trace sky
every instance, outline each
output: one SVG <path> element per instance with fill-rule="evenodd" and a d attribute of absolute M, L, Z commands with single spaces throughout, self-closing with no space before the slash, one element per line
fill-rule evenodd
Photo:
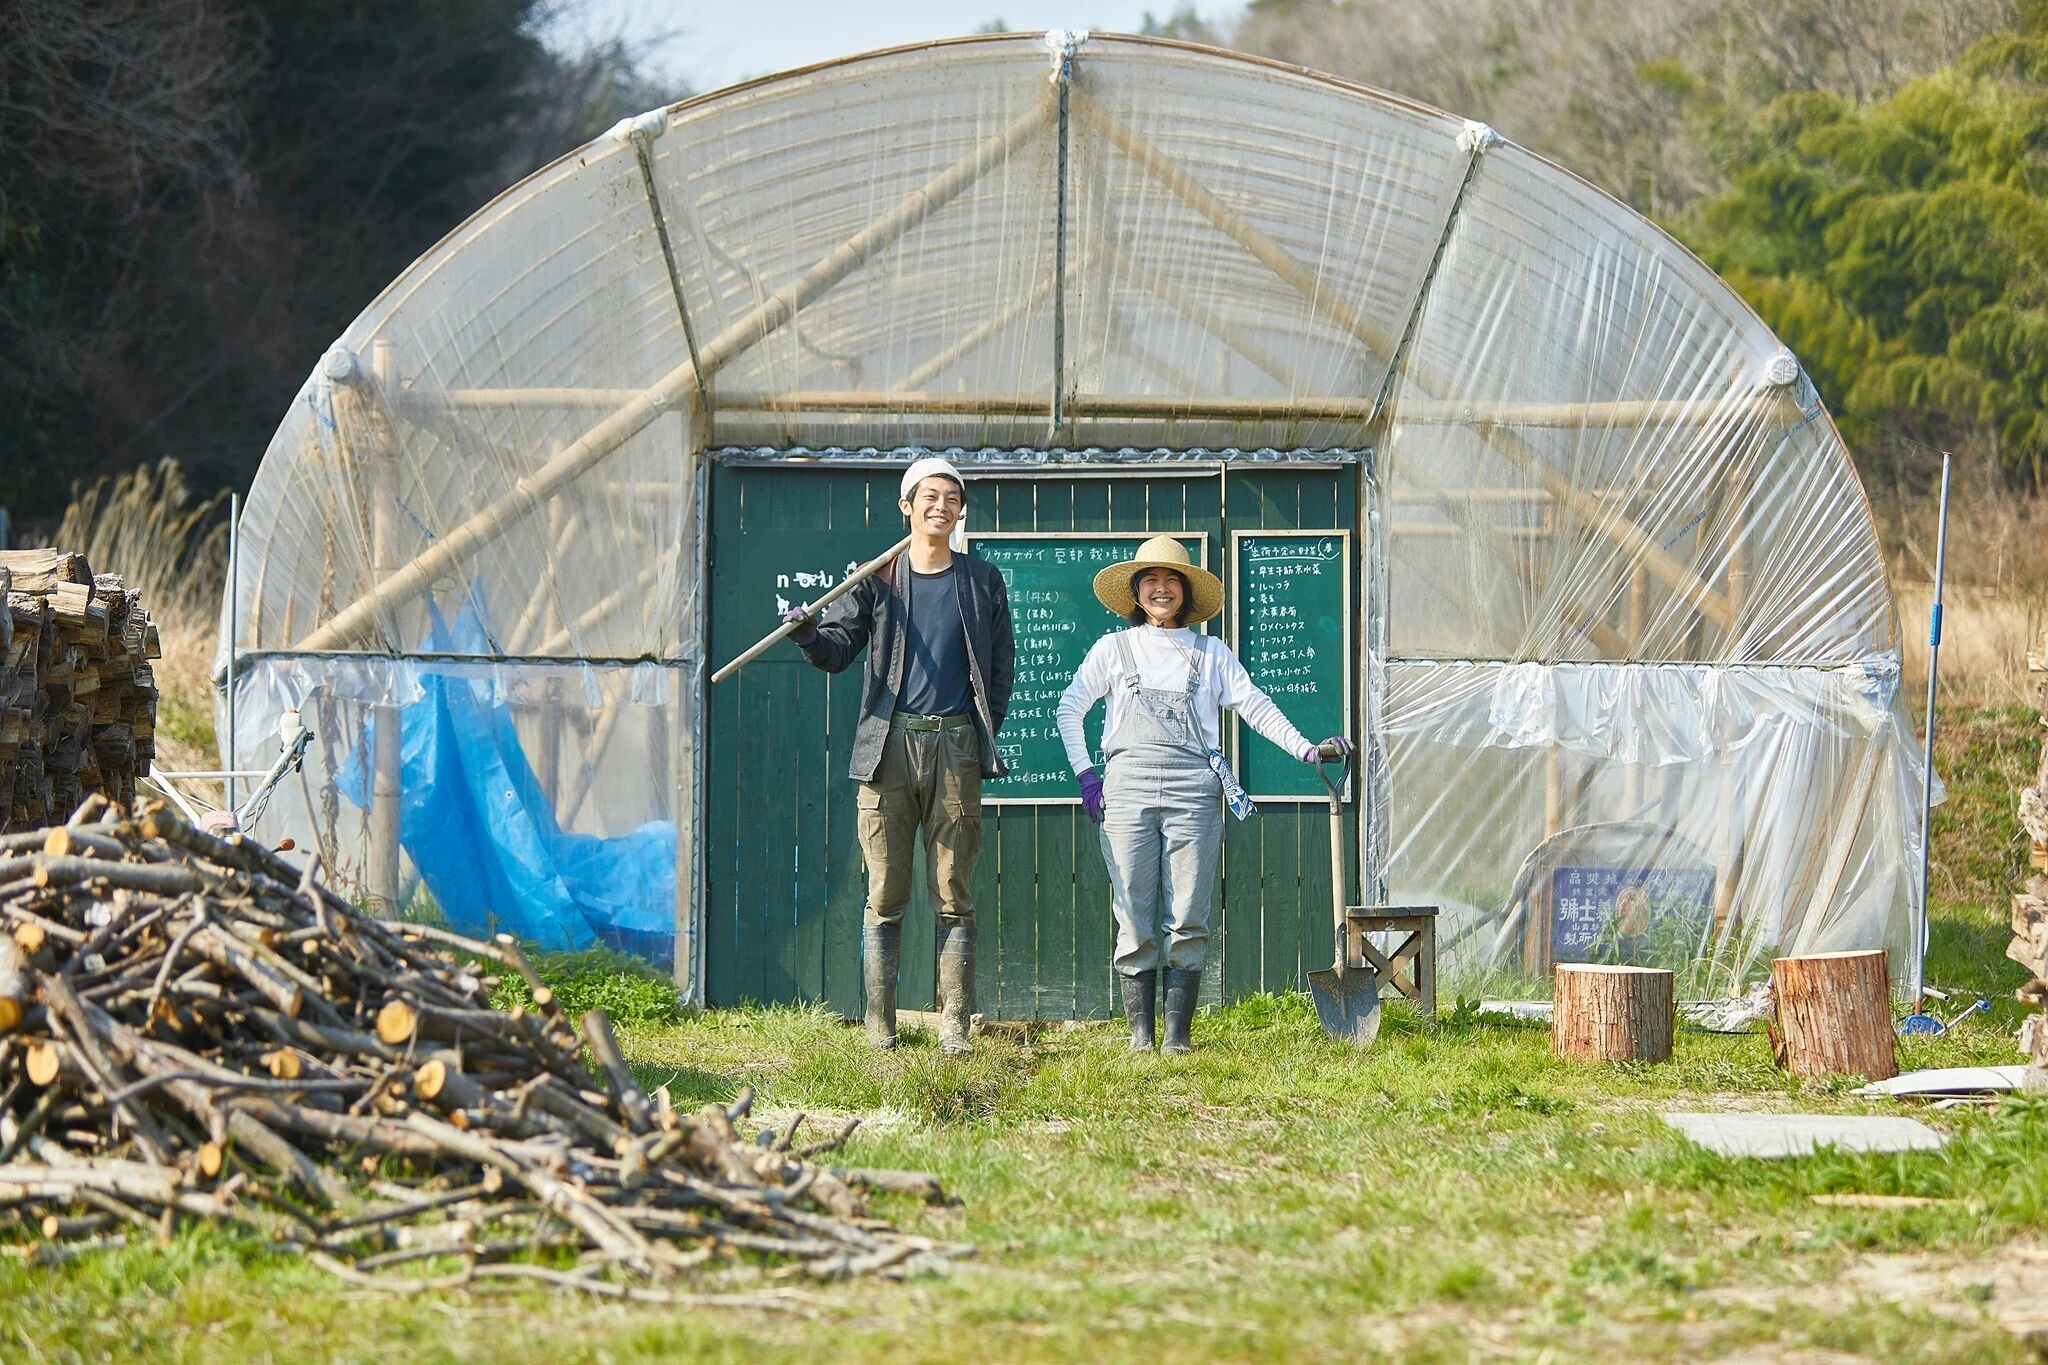
<path fill-rule="evenodd" d="M 760 75 L 896 44 L 967 34 L 998 18 L 1011 30 L 1082 28 L 1121 32 L 1138 32 L 1148 11 L 1163 20 L 1188 0 L 897 0 L 590 0 L 564 5 L 561 16 L 544 31 L 554 45 L 572 47 L 621 35 L 634 43 L 651 43 L 645 69 L 657 76 L 701 92 Z M 1230 23 L 1243 9 L 1239 0 L 1195 0 L 1192 6 L 1206 21 Z"/>

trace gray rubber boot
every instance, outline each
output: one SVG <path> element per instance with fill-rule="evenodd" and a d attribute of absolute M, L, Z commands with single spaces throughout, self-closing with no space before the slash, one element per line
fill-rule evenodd
<path fill-rule="evenodd" d="M 897 1047 L 896 1024 L 896 1001 L 901 951 L 901 923 L 864 925 L 863 972 L 866 999 L 865 1020 L 867 1042 L 870 1047 L 888 1050 Z"/>
<path fill-rule="evenodd" d="M 1154 1052 L 1155 1009 L 1157 976 L 1156 969 L 1120 977 L 1123 1004 L 1131 1030 L 1131 1049 L 1140 1052 Z"/>
<path fill-rule="evenodd" d="M 1190 1027 L 1200 988 L 1201 974 L 1199 970 L 1168 969 L 1165 974 L 1164 1033 L 1161 1052 L 1172 1056 L 1191 1052 Z"/>
<path fill-rule="evenodd" d="M 942 1052 L 951 1055 L 968 1055 L 972 1050 L 970 1036 L 975 974 L 975 926 L 973 922 L 949 924 L 943 921 L 938 926 L 938 947 L 937 980 L 940 1010 L 939 1044 Z"/>

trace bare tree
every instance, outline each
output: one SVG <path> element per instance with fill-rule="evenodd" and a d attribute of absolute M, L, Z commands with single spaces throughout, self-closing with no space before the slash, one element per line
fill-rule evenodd
<path fill-rule="evenodd" d="M 1256 1 L 1231 38 L 1236 46 L 1365 81 L 1492 124 L 1507 137 L 1552 157 L 1652 214 L 1670 214 L 1722 185 L 1712 138 L 1720 127 L 1788 90 L 1828 90 L 1867 100 L 1952 61 L 1971 41 L 2013 21 L 2014 0 L 1268 0 Z"/>

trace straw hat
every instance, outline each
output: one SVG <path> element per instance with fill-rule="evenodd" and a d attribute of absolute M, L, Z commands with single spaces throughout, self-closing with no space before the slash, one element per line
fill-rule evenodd
<path fill-rule="evenodd" d="M 1223 588 L 1219 579 L 1207 570 L 1192 563 L 1186 547 L 1172 535 L 1158 535 L 1146 541 L 1132 560 L 1111 565 L 1098 572 L 1094 579 L 1094 593 L 1102 604 L 1117 615 L 1127 617 L 1136 605 L 1132 590 L 1133 576 L 1153 567 L 1169 568 L 1180 573 L 1188 585 L 1188 598 L 1183 623 L 1192 625 L 1215 616 L 1223 606 Z"/>

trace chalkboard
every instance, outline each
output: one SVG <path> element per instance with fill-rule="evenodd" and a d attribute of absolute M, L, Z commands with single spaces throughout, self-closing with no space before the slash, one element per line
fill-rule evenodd
<path fill-rule="evenodd" d="M 1350 658 L 1351 568 L 1349 533 L 1340 530 L 1233 531 L 1231 599 L 1232 643 L 1253 682 L 1268 694 L 1291 722 L 1313 741 L 1351 732 Z M 1235 723 L 1237 774 L 1256 801 L 1326 800 L 1326 792 L 1314 768 L 1279 750 L 1241 721 Z"/>
<path fill-rule="evenodd" d="M 1005 576 L 1017 648 L 1015 690 L 998 746 L 1011 771 L 1004 777 L 983 782 L 983 802 L 1078 803 L 1079 793 L 1057 731 L 1057 703 L 1091 647 L 1105 634 L 1130 624 L 1099 604 L 1092 589 L 1095 573 L 1109 565 L 1132 558 L 1151 533 L 1109 534 L 1093 532 L 1021 533 L 969 533 L 969 552 L 999 568 Z M 1176 535 L 1196 563 L 1207 567 L 1205 534 Z M 1090 753 L 1099 755 L 1103 708 L 1098 703 L 1086 720 Z"/>

